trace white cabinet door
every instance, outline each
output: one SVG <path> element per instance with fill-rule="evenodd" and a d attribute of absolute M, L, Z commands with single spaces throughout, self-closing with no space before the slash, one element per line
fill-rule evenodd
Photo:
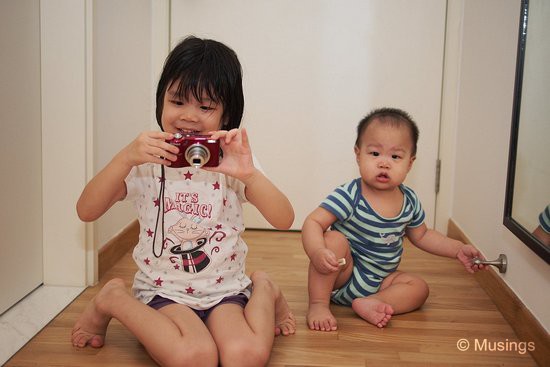
<path fill-rule="evenodd" d="M 0 195 L 0 295 L 0 313 L 2 313 L 42 283 L 43 270 L 42 237 L 42 175 L 40 81 L 40 49 L 39 0 L 9 0 L 0 2 L 0 113 L 0 169 L 2 180 Z"/>
<path fill-rule="evenodd" d="M 357 122 L 372 109 L 384 106 L 398 107 L 408 111 L 419 124 L 420 137 L 417 159 L 406 183 L 415 189 L 426 211 L 428 225 L 433 226 L 435 205 L 435 171 L 438 149 L 446 4 L 441 0 L 395 1 L 357 0 L 335 1 L 328 0 L 234 1 L 205 1 L 173 0 L 171 10 L 171 44 L 190 34 L 217 39 L 235 49 L 243 65 L 245 94 L 245 111 L 243 126 L 248 129 L 253 150 L 267 174 L 287 195 L 293 204 L 296 214 L 293 229 L 300 229 L 304 219 L 335 187 L 358 176 L 353 150 Z M 245 213 L 247 227 L 264 228 L 270 227 L 257 212 L 248 206 Z"/>

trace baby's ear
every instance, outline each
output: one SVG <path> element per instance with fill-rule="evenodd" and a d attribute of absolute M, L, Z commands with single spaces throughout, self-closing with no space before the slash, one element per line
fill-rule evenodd
<path fill-rule="evenodd" d="M 356 160 L 358 161 L 359 159 L 360 149 L 356 144 L 354 147 L 354 152 L 356 156 Z"/>
<path fill-rule="evenodd" d="M 410 158 L 408 170 L 410 170 L 411 169 L 413 164 L 416 159 L 416 156 L 413 156 Z"/>

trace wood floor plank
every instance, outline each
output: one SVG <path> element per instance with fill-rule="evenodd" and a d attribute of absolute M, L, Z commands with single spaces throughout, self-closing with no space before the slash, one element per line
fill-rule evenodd
<path fill-rule="evenodd" d="M 456 261 L 427 254 L 407 244 L 401 270 L 417 273 L 430 284 L 430 297 L 420 310 L 402 315 L 394 316 L 387 328 L 379 329 L 356 317 L 351 308 L 334 306 L 333 311 L 339 322 L 339 330 L 335 332 L 315 332 L 308 329 L 305 323 L 307 307 L 307 268 L 308 260 L 303 251 L 299 232 L 245 231 L 244 237 L 250 248 L 247 263 L 247 272 L 264 269 L 280 285 L 298 321 L 296 336 L 276 338 L 269 367 L 378 366 L 537 366 L 529 353 L 510 347 L 526 341 L 520 341 L 493 303 L 470 275 Z M 60 314 L 4 366 L 100 366 L 104 367 L 149 366 L 155 365 L 138 341 L 120 323 L 113 321 L 109 326 L 106 344 L 102 349 L 78 349 L 71 346 L 70 333 L 74 323 L 86 305 L 106 281 L 115 277 L 124 278 L 129 288 L 136 269 L 129 251 L 108 271 L 97 286 L 89 288 Z M 476 341 L 482 344 L 486 339 L 486 346 L 506 343 L 506 350 L 476 350 Z M 467 351 L 460 351 L 456 344 L 462 339 L 471 344 Z"/>

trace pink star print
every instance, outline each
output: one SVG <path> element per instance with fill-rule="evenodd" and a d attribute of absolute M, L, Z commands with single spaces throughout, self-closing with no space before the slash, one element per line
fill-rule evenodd
<path fill-rule="evenodd" d="M 160 200 L 159 199 L 155 199 L 154 202 L 155 207 L 158 207 L 160 204 Z"/>
<path fill-rule="evenodd" d="M 222 228 L 222 225 L 220 224 L 218 224 L 214 227 L 218 230 Z"/>
<path fill-rule="evenodd" d="M 235 261 L 237 254 L 235 253 L 233 254 L 232 254 L 230 258 L 231 258 L 231 261 Z"/>
<path fill-rule="evenodd" d="M 220 276 L 220 277 L 216 279 L 216 283 L 220 284 L 224 279 L 224 278 Z"/>
<path fill-rule="evenodd" d="M 212 184 L 213 186 L 213 190 L 218 190 L 220 189 L 220 185 L 219 182 L 214 182 L 216 183 Z"/>
<path fill-rule="evenodd" d="M 158 177 L 159 181 L 159 183 L 165 182 L 165 178 L 163 177 Z"/>
<path fill-rule="evenodd" d="M 162 286 L 163 281 L 160 277 L 160 276 L 154 281 L 157 286 Z"/>
<path fill-rule="evenodd" d="M 154 232 L 150 229 L 149 229 L 145 232 L 147 232 L 148 237 L 152 237 L 152 236 Z"/>
<path fill-rule="evenodd" d="M 196 289 L 191 288 L 193 287 L 189 287 L 185 289 L 188 295 L 189 294 L 193 294 L 195 290 Z"/>
<path fill-rule="evenodd" d="M 184 173 L 185 180 L 191 180 L 193 175 L 192 173 L 189 172 L 191 171 L 187 171 L 187 173 Z"/>
<path fill-rule="evenodd" d="M 149 265 L 151 260 L 149 258 L 145 258 L 147 259 L 144 259 L 144 263 L 147 265 Z"/>

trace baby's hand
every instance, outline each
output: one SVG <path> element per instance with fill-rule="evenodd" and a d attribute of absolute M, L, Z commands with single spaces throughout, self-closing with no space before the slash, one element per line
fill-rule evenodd
<path fill-rule="evenodd" d="M 147 131 L 139 134 L 137 138 L 133 141 L 121 151 L 125 161 L 129 166 L 136 166 L 145 163 L 156 163 L 169 166 L 171 162 L 176 160 L 179 149 L 175 146 L 168 143 L 165 141 L 171 139 L 175 136 L 171 133 L 156 131 Z"/>
<path fill-rule="evenodd" d="M 485 268 L 485 265 L 482 264 L 478 265 L 474 264 L 474 258 L 479 258 L 484 260 L 484 258 L 479 252 L 476 248 L 471 245 L 465 244 L 467 245 L 462 246 L 458 252 L 456 256 L 458 260 L 462 263 L 468 272 L 472 273 L 476 272 Z"/>
<path fill-rule="evenodd" d="M 335 272 L 339 270 L 339 265 L 338 261 L 334 252 L 329 249 L 325 248 L 321 248 L 316 251 L 311 258 L 311 261 L 316 270 L 323 274 L 327 274 Z"/>
<path fill-rule="evenodd" d="M 223 157 L 218 167 L 202 167 L 206 170 L 223 173 L 236 178 L 242 181 L 246 184 L 246 180 L 252 177 L 256 171 L 253 162 L 252 154 L 246 130 L 244 129 L 233 129 L 229 131 L 222 130 L 211 132 L 211 138 L 220 140 L 220 147 L 223 152 Z"/>

